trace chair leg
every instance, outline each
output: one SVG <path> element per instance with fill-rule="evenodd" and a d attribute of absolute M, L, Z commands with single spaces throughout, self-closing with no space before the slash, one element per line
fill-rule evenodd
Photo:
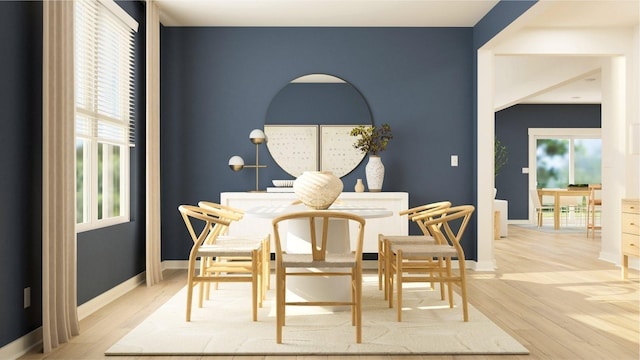
<path fill-rule="evenodd" d="M 282 327 L 284 326 L 285 294 L 285 283 L 283 271 L 279 265 L 276 265 L 276 342 L 281 345 L 282 341 Z"/>
<path fill-rule="evenodd" d="M 194 286 L 193 282 L 195 269 L 194 270 L 195 265 L 195 261 L 190 261 L 188 270 L 187 281 L 187 293 L 186 316 L 186 321 L 189 322 L 191 314 L 192 307 L 192 303 L 193 287 Z"/>
<path fill-rule="evenodd" d="M 258 284 L 258 271 L 260 264 L 258 263 L 260 254 L 259 255 L 258 250 L 253 250 L 251 263 L 252 261 L 252 317 L 253 321 L 257 321 L 257 316 L 258 298 L 262 296 L 257 292 L 259 291 Z"/>
<path fill-rule="evenodd" d="M 397 259 L 397 255 L 392 254 L 390 251 L 390 244 L 386 241 L 384 245 L 385 247 L 385 276 L 385 291 L 386 297 L 388 301 L 388 307 L 391 308 L 393 307 L 394 278 L 394 271 L 392 267 L 392 262 L 395 255 Z"/>
<path fill-rule="evenodd" d="M 403 271 L 402 252 L 400 249 L 396 254 L 396 270 L 395 274 L 396 278 L 396 285 L 397 293 L 396 291 L 397 301 L 397 321 L 400 322 L 402 321 L 402 297 L 403 275 Z M 389 297 L 391 303 L 391 296 L 393 292 L 393 288 L 390 288 L 390 292 Z"/>
<path fill-rule="evenodd" d="M 203 300 L 205 288 L 205 286 L 204 282 L 200 282 L 199 285 L 199 290 L 198 307 L 201 308 L 203 307 Z M 208 258 L 202 257 L 200 263 L 200 276 L 204 276 L 206 269 L 207 264 L 206 259 Z"/>
<path fill-rule="evenodd" d="M 384 257 L 384 253 L 383 255 L 384 250 L 383 247 L 384 247 L 382 238 L 382 234 L 379 234 L 378 243 L 378 264 L 377 262 L 378 270 L 378 282 L 379 290 L 383 290 L 383 283 Z M 386 301 L 387 297 L 386 291 L 384 295 Z"/>
<path fill-rule="evenodd" d="M 445 292 L 445 283 L 440 280 L 439 283 L 440 290 L 441 300 L 445 300 L 446 297 Z M 443 259 L 442 258 L 438 258 L 437 260 L 438 264 L 437 267 L 438 269 L 442 269 L 442 263 Z M 439 271 L 438 276 L 441 280 L 443 274 L 440 272 Z M 433 272 L 431 272 L 432 277 L 433 276 Z"/>
<path fill-rule="evenodd" d="M 355 283 L 355 297 L 353 301 L 355 305 L 355 309 L 356 325 L 356 343 L 362 343 L 362 273 L 361 269 L 357 268 L 356 270 Z"/>
<path fill-rule="evenodd" d="M 450 280 L 447 282 L 449 301 L 450 308 L 454 308 L 453 289 L 453 284 Z M 453 278 L 451 263 L 451 257 L 447 257 L 445 261 L 446 261 L 446 274 L 449 279 Z"/>
<path fill-rule="evenodd" d="M 351 314 L 352 326 L 355 326 L 357 322 L 356 315 L 356 301 L 355 303 L 356 295 L 356 288 L 355 269 L 352 269 L 352 271 L 350 281 L 350 289 L 351 303 L 350 308 Z"/>
<path fill-rule="evenodd" d="M 543 211 L 539 210 L 537 212 L 537 221 L 538 227 L 542 227 L 542 220 L 543 220 L 542 216 L 542 212 Z"/>
<path fill-rule="evenodd" d="M 460 270 L 460 280 L 461 294 L 461 298 L 463 310 L 463 318 L 464 322 L 468 322 L 469 318 L 468 311 L 467 292 L 466 283 L 466 273 L 465 266 L 461 263 Z"/>
<path fill-rule="evenodd" d="M 268 236 L 265 241 L 264 244 L 264 264 L 263 262 L 264 270 L 264 276 L 266 279 L 264 289 L 265 287 L 265 291 L 263 294 L 266 298 L 266 290 L 268 290 L 271 288 L 270 285 L 271 278 L 270 273 L 270 260 L 271 256 L 270 243 L 270 236 Z"/>

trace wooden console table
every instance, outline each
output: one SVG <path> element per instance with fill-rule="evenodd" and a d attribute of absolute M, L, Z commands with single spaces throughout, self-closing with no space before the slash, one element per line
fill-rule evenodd
<path fill-rule="evenodd" d="M 540 204 L 544 203 L 543 202 L 542 196 L 554 196 L 554 229 L 557 230 L 560 228 L 560 214 L 561 210 L 560 199 L 561 196 L 583 196 L 588 197 L 590 194 L 590 190 L 585 190 L 551 189 L 538 189 L 538 195 L 540 199 Z"/>

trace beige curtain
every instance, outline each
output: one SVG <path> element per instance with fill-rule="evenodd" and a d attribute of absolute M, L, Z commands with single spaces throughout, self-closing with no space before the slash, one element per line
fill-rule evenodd
<path fill-rule="evenodd" d="M 146 5 L 146 94 L 146 194 L 146 285 L 151 286 L 162 280 L 161 258 L 160 197 L 160 103 L 160 63 L 159 59 L 160 33 L 159 11 L 153 0 L 147 0 Z"/>
<path fill-rule="evenodd" d="M 43 193 L 42 224 L 42 294 L 43 349 L 46 354 L 60 344 L 68 342 L 71 337 L 79 334 L 77 311 L 76 239 L 75 224 L 75 157 L 74 132 L 73 1 L 50 1 L 43 1 Z"/>

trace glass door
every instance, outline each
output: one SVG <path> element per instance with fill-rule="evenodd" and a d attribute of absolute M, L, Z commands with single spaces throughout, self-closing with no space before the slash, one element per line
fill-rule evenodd
<path fill-rule="evenodd" d="M 583 128 L 567 129 L 545 129 L 529 128 L 529 169 L 529 189 L 556 188 L 566 189 L 570 184 L 588 184 L 601 183 L 602 146 L 600 129 L 587 129 Z M 566 222 L 577 220 L 581 223 L 586 222 L 582 214 L 586 212 L 586 197 L 578 197 L 562 196 L 560 204 Z M 553 199 L 543 197 L 542 201 L 549 205 L 553 204 Z M 530 220 L 532 222 L 533 206 L 530 202 Z"/>
<path fill-rule="evenodd" d="M 601 183 L 601 153 L 602 147 L 600 138 L 551 137 L 537 137 L 536 142 L 536 188 L 565 188 L 570 184 L 586 184 Z"/>

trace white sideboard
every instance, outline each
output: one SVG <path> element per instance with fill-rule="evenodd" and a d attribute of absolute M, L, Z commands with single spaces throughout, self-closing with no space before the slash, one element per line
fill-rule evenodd
<path fill-rule="evenodd" d="M 391 217 L 368 219 L 365 226 L 365 239 L 363 253 L 378 253 L 378 233 L 401 235 L 408 235 L 408 221 L 406 216 L 400 216 L 399 211 L 408 209 L 408 193 L 404 192 L 343 192 L 336 201 L 342 205 L 348 206 L 386 208 L 394 213 Z M 222 192 L 220 196 L 220 203 L 229 206 L 241 209 L 246 211 L 252 208 L 271 206 L 284 206 L 297 200 L 296 194 L 292 193 L 242 192 Z M 248 216 L 246 215 L 241 221 L 233 223 L 228 230 L 230 235 L 272 234 L 271 219 Z"/>

